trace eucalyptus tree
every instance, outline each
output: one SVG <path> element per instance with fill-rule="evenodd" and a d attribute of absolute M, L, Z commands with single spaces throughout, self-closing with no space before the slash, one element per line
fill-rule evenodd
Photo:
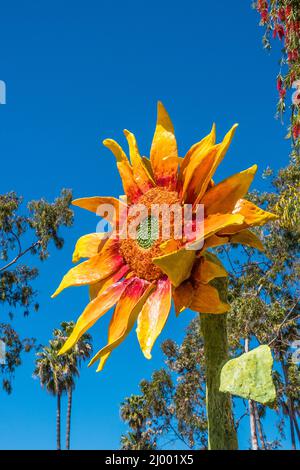
<path fill-rule="evenodd" d="M 39 276 L 39 271 L 36 265 L 37 260 L 44 261 L 49 257 L 52 243 L 58 249 L 62 248 L 64 240 L 60 232 L 62 227 L 71 227 L 73 220 L 73 213 L 70 207 L 72 195 L 70 190 L 62 190 L 61 194 L 52 204 L 43 199 L 29 202 L 26 208 L 23 204 L 23 198 L 15 192 L 0 194 L 0 305 L 1 309 L 0 324 L 0 339 L 5 345 L 5 360 L 1 361 L 0 368 L 0 373 L 2 377 L 2 388 L 9 394 L 12 390 L 12 381 L 16 368 L 20 366 L 23 352 L 29 352 L 35 345 L 35 340 L 31 338 L 23 338 L 21 333 L 14 328 L 13 320 L 16 312 L 21 312 L 27 316 L 31 310 L 38 310 L 37 293 L 33 286 L 33 282 Z"/>

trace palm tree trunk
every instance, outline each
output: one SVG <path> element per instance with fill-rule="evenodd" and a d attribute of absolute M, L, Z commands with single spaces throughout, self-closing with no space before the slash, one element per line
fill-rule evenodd
<path fill-rule="evenodd" d="M 57 394 L 57 404 L 56 423 L 56 430 L 57 446 L 57 450 L 61 450 L 61 394 L 59 391 Z"/>
<path fill-rule="evenodd" d="M 248 401 L 249 412 L 250 426 L 251 450 L 257 450 L 259 449 L 258 445 L 258 441 L 256 427 L 255 412 L 254 401 L 250 399 Z M 245 352 L 246 353 L 250 352 L 249 351 L 249 338 L 247 338 L 246 337 L 244 346 Z"/>
<path fill-rule="evenodd" d="M 204 341 L 204 346 L 206 373 L 206 403 L 208 423 L 208 435 L 209 439 L 208 448 L 211 450 L 236 450 L 238 446 L 236 432 L 234 425 L 231 400 L 230 395 L 219 391 L 220 383 L 220 373 L 223 366 L 228 359 L 228 349 L 226 323 L 226 314 L 200 314 L 201 325 Z"/>
<path fill-rule="evenodd" d="M 258 411 L 257 403 L 255 401 L 254 403 L 254 407 L 255 419 L 258 432 L 261 444 L 262 449 L 265 450 L 266 450 L 265 440 L 264 437 L 261 421 Z"/>
<path fill-rule="evenodd" d="M 66 449 L 69 450 L 70 450 L 70 436 L 71 422 L 71 418 L 72 400 L 72 389 L 70 386 L 68 389 L 68 396 L 67 415 L 66 436 Z"/>

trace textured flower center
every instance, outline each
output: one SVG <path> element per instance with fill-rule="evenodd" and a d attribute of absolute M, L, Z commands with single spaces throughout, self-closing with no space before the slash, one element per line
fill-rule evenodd
<path fill-rule="evenodd" d="M 144 205 L 148 211 L 148 215 L 141 221 L 137 227 L 137 237 L 134 239 L 129 237 L 120 241 L 120 250 L 126 262 L 129 266 L 134 275 L 146 280 L 151 281 L 161 278 L 164 274 L 159 267 L 152 262 L 153 258 L 160 256 L 164 254 L 160 246 L 165 240 L 162 239 L 162 231 L 163 217 L 161 213 L 157 217 L 150 214 L 153 205 L 166 205 L 170 206 L 179 203 L 178 193 L 174 191 L 168 191 L 162 188 L 152 188 L 138 200 L 138 204 Z M 137 216 L 132 217 L 128 216 L 128 227 Z M 173 230 L 173 222 L 171 219 L 171 238 Z"/>

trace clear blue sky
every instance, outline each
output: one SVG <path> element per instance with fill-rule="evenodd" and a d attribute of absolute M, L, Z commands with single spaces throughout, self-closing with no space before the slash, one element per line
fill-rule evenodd
<path fill-rule="evenodd" d="M 123 194 L 113 158 L 100 142 L 109 136 L 124 142 L 122 131 L 125 127 L 136 134 L 142 153 L 148 154 L 155 123 L 157 99 L 162 100 L 173 118 L 181 155 L 207 132 L 215 120 L 219 139 L 235 121 L 240 123 L 234 142 L 218 174 L 219 179 L 257 163 L 261 171 L 269 164 L 275 169 L 288 163 L 288 143 L 284 141 L 285 129 L 274 117 L 276 98 L 275 78 L 278 68 L 276 51 L 269 56 L 261 47 L 262 30 L 258 25 L 258 16 L 250 7 L 251 1 L 209 2 L 191 0 L 176 2 L 169 0 L 135 1 L 57 0 L 28 2 L 12 0 L 1 4 L 1 58 L 0 79 L 7 83 L 7 104 L 0 107 L 1 193 L 14 189 L 28 200 L 43 197 L 53 199 L 62 187 L 73 188 L 74 196 L 115 195 Z M 195 314 L 187 311 L 178 320 L 173 313 L 154 350 L 152 362 L 143 358 L 134 334 L 113 353 L 103 373 L 83 367 L 74 397 L 72 447 L 86 449 L 118 448 L 120 435 L 124 428 L 119 416 L 119 404 L 125 396 L 137 392 L 140 379 L 150 377 L 152 371 L 163 364 L 158 343 L 169 337 L 179 341 L 184 337 L 184 329 Z M 26 355 L 23 366 L 17 371 L 13 395 L 7 396 L 0 391 L 0 449 L 32 449 L 55 448 L 55 402 L 32 377 L 34 355 Z M 64 232 L 66 243 L 63 251 L 52 250 L 51 258 L 41 266 L 40 276 L 35 286 L 39 293 L 40 311 L 25 319 L 19 317 L 15 324 L 24 336 L 36 336 L 41 343 L 47 343 L 53 329 L 63 320 L 76 319 L 88 301 L 86 288 L 69 289 L 52 301 L 50 296 L 64 273 L 71 265 L 71 255 L 77 237 L 96 230 L 97 217 L 76 208 L 74 228 Z M 105 342 L 109 315 L 92 329 L 96 350 Z M 241 428 L 240 444 L 243 449 L 248 447 L 245 431 L 248 426 L 247 418 Z M 258 176 L 253 187 L 262 189 L 266 183 Z M 272 429 L 273 423 L 269 419 L 267 428 Z"/>

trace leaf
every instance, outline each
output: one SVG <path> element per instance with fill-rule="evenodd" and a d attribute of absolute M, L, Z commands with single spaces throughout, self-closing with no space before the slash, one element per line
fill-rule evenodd
<path fill-rule="evenodd" d="M 220 392 L 228 392 L 246 399 L 252 399 L 265 405 L 273 403 L 276 397 L 276 392 L 272 377 L 272 371 L 273 359 L 270 348 L 266 345 L 262 345 L 247 353 L 243 354 L 237 358 L 228 361 L 222 368 L 220 379 Z"/>

